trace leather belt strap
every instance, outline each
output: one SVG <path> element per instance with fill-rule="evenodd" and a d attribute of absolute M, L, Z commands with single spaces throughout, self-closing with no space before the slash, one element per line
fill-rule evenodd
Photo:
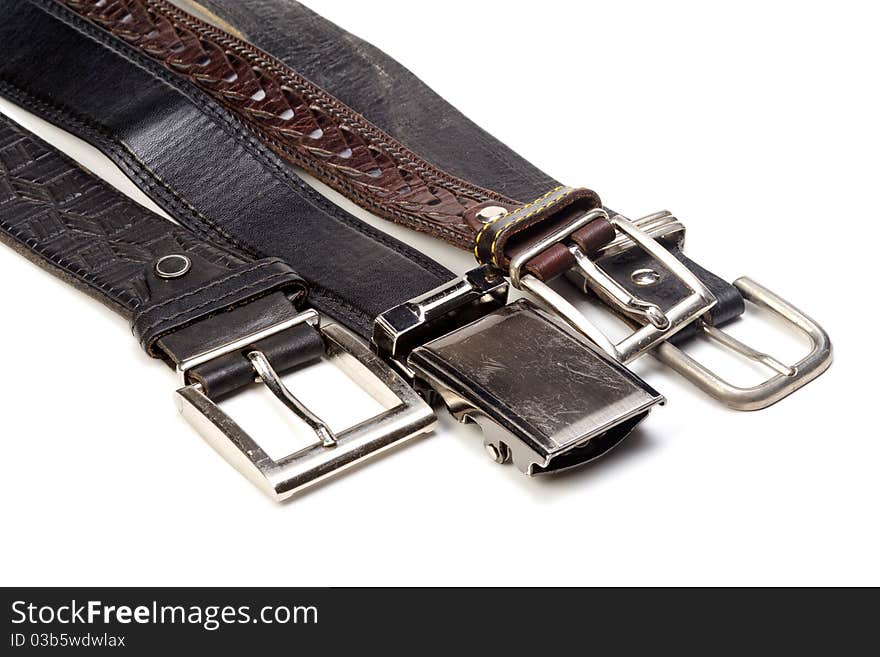
<path fill-rule="evenodd" d="M 346 237 L 362 246 L 354 251 L 375 255 L 383 237 L 333 207 L 305 186 L 286 165 L 303 166 L 362 205 L 388 217 L 440 235 L 439 225 L 459 227 L 444 236 L 460 246 L 466 234 L 479 261 L 508 271 L 512 283 L 535 294 L 556 313 L 618 361 L 627 362 L 656 346 L 655 353 L 704 389 L 738 407 L 753 409 L 801 386 L 809 377 L 788 374 L 800 370 L 773 366 L 780 375 L 759 390 L 740 391 L 671 350 L 671 344 L 701 331 L 748 357 L 771 363 L 758 352 L 709 329 L 743 313 L 745 283 L 732 286 L 682 256 L 683 227 L 669 215 L 645 217 L 634 223 L 599 208 L 599 198 L 589 190 L 557 187 L 526 203 L 455 173 L 453 151 L 478 152 L 489 179 L 539 180 L 542 174 L 477 128 L 404 70 L 394 90 L 410 91 L 437 112 L 411 113 L 401 102 L 374 113 L 369 93 L 389 95 L 375 71 L 403 69 L 386 56 L 292 2 L 285 5 L 271 1 L 253 3 L 253 24 L 285 22 L 283 32 L 306 44 L 310 37 L 334 52 L 325 80 L 333 89 L 351 83 L 350 108 L 290 65 L 224 30 L 239 31 L 222 13 L 241 6 L 218 0 L 209 9 L 189 0 L 179 2 L 223 26 L 222 31 L 163 0 L 29 0 L 31 4 L 77 33 L 72 35 L 35 15 L 24 21 L 20 2 L 4 12 L 12 52 L 0 65 L 1 92 L 104 148 L 135 179 L 145 174 L 150 193 L 181 214 L 181 222 L 256 255 L 276 254 L 293 263 L 312 285 L 316 305 L 367 336 L 390 303 L 392 309 L 448 278 L 435 264 L 394 242 L 387 260 L 369 262 L 345 256 Z M 563 272 L 596 293 L 636 325 L 634 333 L 615 345 L 545 282 Z M 453 125 L 452 132 L 473 137 L 475 142 L 450 142 L 424 151 L 432 156 L 421 157 L 391 133 L 404 132 L 417 144 L 439 125 Z M 277 192 L 280 172 L 289 188 L 299 185 L 297 227 L 305 229 L 306 246 L 300 245 L 280 211 L 296 206 L 288 191 Z M 622 280 L 608 275 L 607 267 L 619 262 L 620 237 L 642 253 Z M 211 187 L 212 168 L 194 171 L 187 164 L 218 159 L 239 170 L 223 176 L 222 194 Z M 820 328 L 807 364 L 816 372 L 828 365 Z M 295 52 L 312 71 L 328 59 L 281 46 L 281 58 Z M 782 313 L 788 306 L 775 295 L 746 293 Z M 362 235 L 347 236 L 336 230 L 341 222 Z M 362 83 L 351 82 L 352 70 L 365 74 Z M 242 185 L 252 172 L 257 185 Z M 278 47 L 278 39 L 268 39 L 266 47 Z M 235 144 L 216 139 L 220 131 Z M 648 287 L 633 294 L 630 284 Z M 414 271 L 413 263 L 436 278 Z M 655 232 L 640 231 L 638 221 Z M 370 112 L 379 126 L 362 115 Z"/>
<path fill-rule="evenodd" d="M 385 142 L 405 144 L 410 152 L 418 153 L 420 169 L 438 170 L 478 188 L 494 190 L 507 199 L 520 199 L 516 205 L 500 204 L 509 214 L 474 222 L 470 213 L 465 215 L 476 232 L 470 244 L 459 244 L 474 251 L 478 262 L 488 262 L 505 270 L 524 241 L 536 241 L 556 227 L 545 223 L 542 229 L 507 241 L 506 227 L 551 199 L 568 196 L 556 209 L 564 209 L 569 202 L 576 202 L 573 209 L 582 212 L 596 206 L 579 197 L 593 192 L 565 187 L 467 118 L 402 65 L 375 46 L 337 26 L 296 1 L 254 0 L 244 3 L 233 0 L 177 0 L 179 6 L 273 56 L 288 74 L 310 81 L 311 85 L 383 134 Z M 707 320 L 720 327 L 741 315 L 745 309 L 743 298 L 735 287 L 684 256 L 678 244 L 668 243 L 669 251 L 691 269 L 718 300 Z M 541 280 L 549 280 L 574 265 L 570 252 L 558 243 L 530 262 L 526 270 Z M 589 257 L 614 236 L 606 222 L 598 221 L 571 235 L 571 240 Z M 674 298 L 680 286 L 667 277 L 656 286 L 656 299 Z M 119 7 L 134 4 L 129 0 L 112 9 L 105 5 L 103 15 L 106 25 L 119 20 Z M 690 324 L 671 339 L 680 343 L 698 332 L 696 324 Z M 501 254 L 490 248 L 500 232 Z M 147 2 L 153 12 L 168 2 Z M 486 210 L 489 203 L 482 203 L 476 210 Z M 367 207 L 356 195 L 349 197 Z M 651 265 L 649 258 L 639 266 Z M 178 10 L 163 15 L 183 13 Z M 563 221 L 571 215 L 562 213 Z"/>
<path fill-rule="evenodd" d="M 205 327 L 215 325 L 230 333 L 250 333 L 305 301 L 306 283 L 288 266 L 276 258 L 256 259 L 208 242 L 141 207 L 5 117 L 0 114 L 0 238 L 28 258 L 96 298 L 128 319 L 142 347 L 151 355 L 173 364 L 206 343 Z M 283 335 L 286 342 L 274 341 L 259 345 L 281 372 L 321 356 L 324 346 L 318 334 L 305 324 Z M 201 377 L 208 387 L 222 386 L 224 394 L 253 381 L 253 374 L 243 357 L 227 359 L 227 368 L 239 366 L 243 371 L 227 377 Z M 198 379 L 201 375 L 197 367 L 192 374 Z"/>
<path fill-rule="evenodd" d="M 278 258 L 254 259 L 246 254 L 218 246 L 142 208 L 4 116 L 0 115 L 0 239 L 39 265 L 94 296 L 130 320 L 134 332 L 150 355 L 163 359 L 184 375 L 184 387 L 176 392 L 181 411 L 228 460 L 272 496 L 282 499 L 354 464 L 430 430 L 435 420 L 432 410 L 391 369 L 380 362 L 361 341 L 337 325 L 323 325 L 314 310 L 298 311 L 306 299 L 306 283 Z M 332 360 L 359 361 L 358 377 L 386 410 L 347 429 L 333 431 L 286 388 L 279 374 L 327 356 Z M 312 429 L 314 440 L 280 459 L 274 459 L 214 402 L 257 381 L 264 383 L 284 405 Z"/>
<path fill-rule="evenodd" d="M 305 283 L 278 259 L 258 259 L 214 245 L 147 211 L 0 114 L 0 238 L 31 259 L 104 302 L 129 319 L 145 350 L 183 372 L 186 386 L 177 391 L 180 409 L 228 459 L 275 498 L 284 498 L 390 446 L 408 440 L 431 428 L 434 414 L 379 358 L 335 327 L 320 328 L 317 314 L 297 313 L 291 304 L 304 301 Z M 408 364 L 442 395 L 453 394 L 448 403 L 465 417 L 484 423 L 488 442 L 500 462 L 511 458 L 526 473 L 557 471 L 595 458 L 619 443 L 662 398 L 626 369 L 597 354 L 522 302 L 505 307 L 504 283 L 488 279 L 455 281 L 425 298 L 423 311 L 405 303 L 383 323 L 392 344 L 390 357 L 409 356 Z M 388 410 L 337 434 L 291 395 L 277 373 L 343 350 L 362 363 L 356 377 L 364 382 L 371 373 L 387 390 L 373 392 Z M 310 425 L 318 442 L 275 461 L 214 402 L 252 383 L 257 375 L 281 401 Z M 528 371 L 546 370 L 537 389 L 515 386 L 479 365 L 490 357 L 497 368 L 523 365 L 514 344 L 530 340 L 539 341 L 529 352 Z M 564 398 L 566 413 L 548 420 L 547 414 Z M 409 310 L 432 326 L 405 322 Z M 449 333 L 448 314 L 465 327 Z M 556 358 L 571 359 L 570 368 L 559 368 Z M 429 339 L 437 333 L 436 319 L 441 321 L 440 340 Z M 451 305 L 451 312 L 436 316 L 443 305 Z M 412 342 L 414 331 L 428 336 Z M 474 312 L 499 307 L 498 313 Z M 549 353 L 537 345 L 553 344 Z M 536 402 L 541 412 L 529 411 Z"/>
<path fill-rule="evenodd" d="M 487 208 L 502 208 L 512 211 L 530 201 L 528 197 L 518 200 L 477 186 L 434 166 L 288 66 L 247 43 L 196 18 L 165 1 L 139 0 L 96 2 L 88 0 L 63 0 L 62 4 L 195 85 L 247 124 L 272 151 L 299 166 L 375 213 L 470 249 L 478 235 L 488 234 L 477 251 L 479 261 L 506 265 L 513 251 L 506 243 L 514 237 L 524 238 L 537 229 L 546 230 L 563 224 L 567 217 L 559 214 L 567 205 L 534 205 L 515 222 L 486 222 L 480 213 Z M 561 264 L 559 254 L 548 258 L 539 253 L 533 272 L 554 277 L 565 270 L 550 268 Z M 603 245 L 610 231 L 582 230 L 581 240 L 590 243 L 590 252 Z M 579 190 L 578 205 L 587 210 L 600 206 L 599 196 L 589 190 Z M 566 265 L 574 266 L 574 259 L 568 254 Z"/>
<path fill-rule="evenodd" d="M 314 305 L 368 337 L 374 318 L 386 309 L 434 288 L 452 277 L 435 263 L 348 216 L 309 188 L 275 154 L 306 168 L 328 182 L 342 180 L 325 169 L 334 162 L 348 161 L 341 169 L 389 202 L 400 196 L 374 183 L 364 157 L 356 157 L 352 134 L 372 134 L 365 152 L 405 153 L 415 172 L 438 170 L 283 63 L 162 0 L 119 0 L 100 2 L 34 0 L 34 8 L 23 6 L 4 12 L 10 55 L 0 65 L 1 92 L 99 146 L 141 185 L 156 188 L 147 192 L 191 229 L 254 254 L 276 255 L 292 263 L 311 284 Z M 472 247 L 478 260 L 504 269 L 518 251 L 569 223 L 574 215 L 598 206 L 598 197 L 588 190 L 559 187 L 531 202 L 517 205 L 489 200 L 466 217 L 471 223 Z M 577 264 L 569 250 L 559 243 L 531 258 L 524 269 L 540 280 L 550 280 Z M 609 224 L 599 218 L 571 236 L 589 257 L 615 236 Z M 219 192 L 191 162 L 220 156 L 231 167 Z M 729 318 L 742 312 L 741 299 L 733 288 L 714 276 L 708 284 L 722 291 L 720 298 L 734 301 L 715 315 Z M 170 160 L 157 149 L 173 129 L 179 158 Z M 527 171 L 534 169 L 495 142 L 503 159 Z M 317 145 L 335 131 L 347 136 L 343 146 Z M 379 211 L 351 186 L 336 186 L 357 201 Z M 52 43 L 55 55 L 34 55 L 40 42 Z M 259 142 L 242 130 L 235 117 L 261 138 Z M 134 119 L 134 108 L 150 108 L 148 115 Z M 217 109 L 210 99 L 232 111 L 235 118 Z M 326 249 L 315 249 L 315 242 L 332 246 L 332 259 Z M 443 213 L 432 211 L 430 216 L 446 225 Z M 399 161 L 392 167 L 397 173 L 409 170 Z M 285 98 L 288 105 L 271 104 L 270 98 Z M 39 9 L 56 18 L 56 24 L 39 15 Z M 377 241 L 391 248 L 384 253 L 373 246 Z M 286 219 L 288 212 L 296 212 L 297 222 Z M 501 212 L 491 217 L 481 213 L 487 210 Z M 430 92 L 415 80 L 422 95 Z M 385 216 L 402 217 L 396 210 Z"/>
<path fill-rule="evenodd" d="M 620 244 L 597 248 L 609 234 L 605 229 L 592 236 L 567 234 L 568 246 L 576 245 L 584 256 L 600 263 L 605 274 L 594 269 L 585 279 L 581 260 L 566 275 L 607 300 L 629 298 L 625 305 L 610 304 L 642 327 L 644 307 L 669 308 L 667 320 L 678 314 L 674 308 L 703 308 L 680 324 L 659 343 L 645 342 L 656 346 L 653 353 L 708 393 L 738 409 L 764 408 L 819 375 L 830 363 L 830 342 L 822 328 L 779 296 L 743 277 L 731 285 L 683 256 L 683 226 L 669 230 L 674 217 L 661 212 L 635 221 L 663 246 L 670 257 L 659 270 L 655 258 L 631 242 L 628 253 L 613 253 Z M 372 125 L 420 156 L 422 169 L 433 167 L 472 185 L 529 203 L 557 186 L 554 181 L 462 115 L 398 63 L 373 46 L 348 33 L 294 1 L 266 0 L 176 0 L 177 4 L 262 49 L 360 115 Z M 771 310 L 808 333 L 814 348 L 793 367 L 782 366 L 777 360 L 722 333 L 717 328 L 744 313 L 744 297 Z M 672 346 L 698 334 L 755 361 L 770 364 L 771 378 L 753 388 L 740 388 L 723 379 Z M 538 230 L 509 235 L 506 230 L 522 212 L 501 203 L 508 216 L 497 219 L 482 234 L 476 253 L 478 260 L 508 268 L 508 261 L 541 241 L 540 229 L 553 222 L 539 219 Z M 572 251 L 557 242 L 535 257 L 521 269 L 539 282 L 553 277 L 562 267 L 571 266 Z M 555 302 L 556 311 L 603 345 L 603 337 L 579 324 L 581 317 L 571 316 Z M 704 302 L 695 304 L 683 299 L 681 281 L 689 278 L 687 289 Z M 493 209 L 483 204 L 476 218 L 492 222 Z M 609 293 L 601 279 L 619 288 Z M 544 301 L 553 298 L 553 290 L 545 290 Z M 613 222 L 620 229 L 619 218 L 609 211 Z M 610 353 L 616 350 L 605 341 L 603 348 Z M 537 294 L 540 288 L 532 283 L 528 289 Z"/>
<path fill-rule="evenodd" d="M 424 430 L 431 421 L 399 376 L 431 399 L 443 400 L 457 418 L 484 424 L 484 440 L 499 461 L 511 460 L 525 473 L 555 472 L 596 458 L 618 444 L 663 398 L 640 379 L 551 316 L 525 301 L 507 305 L 508 284 L 493 268 L 485 267 L 458 278 L 421 254 L 354 219 L 315 192 L 245 124 L 192 81 L 59 3 L 40 0 L 25 3 L 0 0 L 0 41 L 8 50 L 0 60 L 0 93 L 101 149 L 171 216 L 198 235 L 257 259 L 271 255 L 293 264 L 310 286 L 310 304 L 373 341 L 378 357 L 362 344 L 321 328 L 330 355 L 341 347 L 378 375 L 399 399 L 372 423 L 357 425 L 338 441 L 312 418 L 321 446 L 273 463 L 204 395 L 212 380 L 256 372 L 285 404 L 296 406 L 263 361 L 226 363 L 226 350 L 204 363 L 197 357 L 172 358 L 179 369 L 200 374 L 180 395 L 182 406 L 197 426 L 211 425 L 210 440 L 229 452 L 276 495 L 284 495 Z M 521 371 L 526 356 L 545 372 L 534 382 Z M 176 353 L 182 349 L 174 333 L 159 345 Z M 490 346 L 495 367 L 489 373 L 479 364 Z M 209 337 L 224 333 L 210 322 L 199 324 Z M 233 340 L 232 356 L 255 357 Z M 213 395 L 226 393 L 216 383 Z"/>
<path fill-rule="evenodd" d="M 139 56 L 118 40 L 54 2 L 25 3 L 3 0 L 0 4 L 4 18 L 0 30 L 4 51 L 0 68 L 0 93 L 37 114 L 95 145 L 122 168 L 157 204 L 198 235 L 255 257 L 274 256 L 293 263 L 310 286 L 312 305 L 367 338 L 371 335 L 374 318 L 387 309 L 427 292 L 454 278 L 452 273 L 420 253 L 361 222 L 326 200 L 300 179 L 292 169 L 186 79 L 181 79 L 149 58 Z"/>
<path fill-rule="evenodd" d="M 295 3 L 259 2 L 244 8 L 240 3 L 212 2 L 207 17 L 236 32 L 239 19 L 256 33 L 247 37 L 266 47 L 278 48 L 282 55 L 278 59 L 238 37 L 184 12 L 165 0 L 59 0 L 65 6 L 206 93 L 240 119 L 277 155 L 307 170 L 370 211 L 472 250 L 479 262 L 505 269 L 518 252 L 570 222 L 572 217 L 600 206 L 599 197 L 591 190 L 562 188 L 467 120 L 392 59 Z M 576 266 L 575 257 L 560 243 L 531 257 L 524 269 L 540 280 L 548 281 Z M 614 238 L 613 228 L 599 217 L 570 236 L 589 257 Z M 736 289 L 713 276 L 706 286 L 720 288 L 720 300 L 734 303 L 716 311 L 714 317 L 735 317 L 744 307 Z M 529 185 L 518 186 L 526 195 L 492 191 L 505 176 L 551 184 L 556 188 L 535 198 Z M 475 177 L 454 175 L 457 160 L 476 161 L 450 152 L 452 146 L 463 152 L 479 151 L 486 170 Z M 439 161 L 419 154 L 381 128 L 387 126 L 411 126 L 402 132 Z M 406 102 L 374 108 L 376 96 L 419 99 L 426 110 L 412 111 Z M 287 41 L 314 46 L 311 57 L 305 45 L 285 46 L 264 32 L 283 21 Z M 440 126 L 453 125 L 463 140 L 429 138 Z M 395 94 L 388 94 L 377 70 L 395 70 Z M 335 93 L 345 93 L 353 108 L 310 81 L 313 74 Z M 333 66 L 319 65 L 314 52 L 321 52 L 333 47 Z M 305 74 L 282 58 L 305 64 Z M 373 113 L 382 121 L 378 127 L 364 116 Z M 199 2 L 183 2 L 188 9 L 199 11 Z M 426 149 L 430 142 L 444 142 Z"/>

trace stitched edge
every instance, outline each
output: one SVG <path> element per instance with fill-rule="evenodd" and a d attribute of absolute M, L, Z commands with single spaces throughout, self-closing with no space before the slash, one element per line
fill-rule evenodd
<path fill-rule="evenodd" d="M 514 216 L 543 201 L 557 192 L 565 188 L 565 186 L 560 185 L 534 200 L 510 212 L 500 215 L 485 223 L 475 238 L 474 255 L 478 262 L 483 262 L 479 253 L 479 247 L 480 241 L 489 228 L 502 219 L 508 218 L 513 222 L 509 225 L 513 225 L 541 211 L 544 208 L 539 208 L 524 217 L 514 218 Z M 498 267 L 497 258 L 494 253 L 495 248 L 499 234 L 509 226 L 507 226 L 499 231 L 492 243 L 490 249 L 490 253 L 493 263 Z M 567 193 L 559 198 L 563 198 L 574 189 L 569 187 Z M 551 203 L 544 207 L 549 207 L 554 204 Z"/>
<path fill-rule="evenodd" d="M 157 304 L 145 307 L 141 311 L 141 313 L 152 312 L 178 301 L 200 294 L 215 287 L 244 276 L 265 267 L 275 264 L 275 262 L 260 262 L 239 271 L 215 280 L 208 284 L 199 288 L 183 293 Z M 288 275 L 291 272 L 283 272 Z"/>
<path fill-rule="evenodd" d="M 32 95 L 4 76 L 0 74 L 0 94 L 15 100 L 21 106 L 32 110 L 40 116 L 52 120 L 59 126 L 69 130 L 100 149 L 118 165 L 143 191 L 150 190 L 154 201 L 164 201 L 163 208 L 178 219 L 188 214 L 195 218 L 196 222 L 185 223 L 184 227 L 199 236 L 212 242 L 219 249 L 234 247 L 254 259 L 260 257 L 253 249 L 237 241 L 190 205 L 133 153 L 122 146 L 122 142 L 103 127 L 90 119 L 79 115 L 71 109 Z M 218 239 L 228 245 L 217 244 Z"/>
<path fill-rule="evenodd" d="M 26 236 L 24 230 L 0 218 L 0 226 L 19 243 L 51 264 L 76 277 L 93 288 L 109 296 L 122 304 L 130 311 L 136 310 L 143 301 L 129 291 L 102 280 L 99 274 L 78 265 L 74 262 L 55 252 L 48 246 L 35 238 Z M 86 192 L 94 189 L 106 194 L 118 202 L 130 203 L 143 213 L 143 219 L 158 218 L 112 187 L 100 180 L 95 178 L 80 165 L 36 136 L 31 134 L 24 128 L 10 119 L 3 117 L 0 121 L 0 126 L 4 126 L 17 136 L 17 141 L 11 145 L 23 142 L 32 143 L 43 151 L 32 162 L 47 157 L 52 157 L 58 160 L 60 164 L 67 167 L 56 175 L 53 180 L 72 173 L 88 177 L 90 185 Z M 41 200 L 17 195 L 16 199 L 20 202 L 39 209 L 52 208 L 52 205 Z M 108 236 L 107 244 L 128 244 L 128 242 L 115 240 Z M 174 233 L 174 225 L 169 223 L 169 229 Z"/>
<path fill-rule="evenodd" d="M 218 297 L 212 298 L 188 309 L 183 313 L 187 318 L 182 321 L 180 325 L 173 328 L 180 328 L 199 318 L 194 316 L 200 310 L 211 305 L 223 303 L 228 298 L 241 294 L 258 287 L 264 287 L 271 281 L 291 276 L 290 272 L 279 272 L 229 291 Z M 156 327 L 169 320 L 180 317 L 181 313 L 176 313 L 171 315 L 166 315 L 153 320 L 146 327 L 138 327 L 138 333 L 145 337 L 145 342 L 154 340 L 156 338 L 148 336 Z M 143 314 L 139 314 L 133 323 L 133 329 L 136 323 Z M 266 289 L 262 293 L 267 294 L 274 290 Z M 148 308 L 144 313 L 154 310 L 154 308 Z M 196 294 L 202 291 L 208 287 L 195 291 Z M 294 280 L 290 283 L 298 282 Z"/>
<path fill-rule="evenodd" d="M 267 168 L 270 174 L 281 182 L 288 184 L 306 200 L 332 218 L 352 228 L 363 235 L 386 246 L 420 268 L 444 281 L 453 275 L 442 266 L 380 231 L 369 226 L 344 212 L 299 178 L 292 175 L 274 153 L 252 136 L 250 132 L 238 119 L 193 85 L 180 79 L 165 68 L 104 30 L 97 27 L 69 8 L 44 0 L 28 0 L 40 10 L 54 16 L 73 30 L 103 45 L 119 56 L 130 61 L 152 77 L 165 83 L 188 99 L 209 117 L 213 117 L 215 124 L 243 144 L 251 155 Z M 188 214 L 193 214 L 215 232 L 224 231 L 183 201 L 171 188 L 166 188 L 171 195 L 183 203 Z M 225 234 L 225 240 L 255 257 L 259 257 L 260 251 Z M 131 152 L 126 149 L 122 153 L 134 159 L 136 164 L 161 183 L 160 178 Z M 115 151 L 121 147 L 111 143 Z M 121 51 L 120 47 L 127 49 L 127 53 Z"/>
<path fill-rule="evenodd" d="M 147 0 L 147 4 L 161 13 L 173 23 L 175 20 L 207 38 L 212 38 L 249 60 L 266 69 L 271 69 L 282 81 L 291 85 L 325 112 L 337 118 L 341 124 L 352 128 L 373 147 L 382 146 L 399 160 L 427 178 L 426 183 L 431 182 L 438 184 L 446 183 L 452 191 L 472 196 L 476 201 L 491 201 L 508 202 L 512 200 L 503 195 L 468 182 L 432 165 L 376 126 L 365 117 L 346 105 L 281 61 L 246 41 L 205 22 L 164 1 Z"/>

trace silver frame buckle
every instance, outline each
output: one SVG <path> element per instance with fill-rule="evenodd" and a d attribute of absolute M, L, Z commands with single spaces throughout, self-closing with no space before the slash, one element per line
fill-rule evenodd
<path fill-rule="evenodd" d="M 715 297 L 691 271 L 648 233 L 620 215 L 610 217 L 605 209 L 595 209 L 583 215 L 570 224 L 551 234 L 517 255 L 511 260 L 509 272 L 511 283 L 519 289 L 528 290 L 569 324 L 594 342 L 604 351 L 619 362 L 628 363 L 642 355 L 659 343 L 664 341 L 711 309 L 716 303 Z M 601 298 L 627 316 L 646 322 L 621 341 L 614 343 L 576 308 L 548 285 L 530 274 L 522 275 L 523 268 L 527 262 L 548 248 L 564 240 L 581 227 L 598 218 L 608 220 L 622 236 L 628 238 L 651 256 L 690 290 L 690 294 L 667 310 L 632 295 L 597 265 L 575 245 L 567 245 L 576 260 L 579 272 L 589 287 Z"/>
<path fill-rule="evenodd" d="M 794 365 L 786 365 L 774 357 L 744 344 L 718 328 L 709 324 L 701 317 L 695 320 L 698 334 L 727 349 L 763 365 L 775 373 L 760 384 L 749 387 L 736 386 L 696 361 L 675 345 L 663 341 L 651 351 L 652 355 L 688 380 L 704 392 L 731 408 L 743 411 L 763 409 L 782 399 L 819 376 L 830 366 L 832 359 L 832 346 L 828 335 L 820 325 L 787 301 L 749 278 L 741 277 L 732 283 L 745 300 L 772 312 L 794 328 L 806 334 L 812 345 L 808 354 Z M 631 222 L 639 232 L 646 234 L 657 242 L 676 244 L 681 248 L 684 244 L 685 228 L 669 211 L 660 211 Z M 598 254 L 597 259 L 611 257 L 636 247 L 633 240 L 622 233 Z M 568 276 L 581 288 L 588 284 L 582 268 L 570 270 Z M 596 331 L 591 337 L 607 351 L 608 347 L 602 341 L 605 337 Z M 640 321 L 635 314 L 623 312 L 630 324 Z M 579 316 L 578 310 L 571 306 L 569 322 Z M 586 324 L 582 330 L 593 330 L 592 324 Z M 569 303 L 560 296 L 561 304 Z"/>
<path fill-rule="evenodd" d="M 255 335 L 236 341 L 198 357 L 198 364 L 237 350 L 245 351 L 254 368 L 255 382 L 263 382 L 286 407 L 308 424 L 315 434 L 315 442 L 277 460 L 270 457 L 253 438 L 203 392 L 201 384 L 193 383 L 176 390 L 176 400 L 180 412 L 217 452 L 268 495 L 280 501 L 385 451 L 433 430 L 437 419 L 430 406 L 356 336 L 336 323 L 321 324 L 319 315 L 312 309 Z M 320 331 L 326 345 L 325 358 L 337 366 L 386 409 L 378 415 L 335 434 L 287 389 L 263 353 L 256 349 L 246 350 L 249 344 L 305 321 Z"/>
<path fill-rule="evenodd" d="M 721 330 L 700 320 L 698 324 L 701 334 L 712 341 L 753 361 L 758 362 L 775 372 L 772 377 L 754 386 L 742 387 L 733 385 L 695 360 L 673 344 L 663 343 L 652 352 L 662 362 L 683 376 L 702 390 L 735 410 L 750 411 L 763 409 L 786 397 L 822 374 L 832 363 L 832 346 L 829 336 L 820 325 L 784 299 L 747 277 L 740 277 L 733 284 L 746 301 L 767 309 L 807 335 L 812 345 L 809 353 L 794 365 L 788 366 L 772 356 L 749 347 Z"/>

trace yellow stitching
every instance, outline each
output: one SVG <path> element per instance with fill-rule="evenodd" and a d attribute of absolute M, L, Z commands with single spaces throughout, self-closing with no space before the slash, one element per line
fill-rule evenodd
<path fill-rule="evenodd" d="M 517 208 L 510 212 L 506 212 L 485 223 L 481 229 L 477 234 L 475 239 L 474 254 L 479 263 L 480 259 L 478 250 L 480 239 L 488 228 L 499 220 L 525 210 L 542 201 L 553 194 L 564 188 L 564 186 L 560 185 L 551 190 L 542 196 L 529 203 Z"/>
<path fill-rule="evenodd" d="M 540 206 L 511 222 L 498 232 L 493 240 L 490 249 L 493 264 L 497 267 L 502 267 L 498 261 L 498 253 L 495 251 L 497 243 L 501 235 L 517 224 L 549 208 L 558 203 L 577 189 L 575 188 L 568 188 L 565 192 L 545 205 Z M 547 194 L 536 201 L 520 209 L 523 210 L 547 198 L 551 194 Z M 552 193 L 562 189 L 562 187 L 557 187 Z"/>
<path fill-rule="evenodd" d="M 517 224 L 558 203 L 572 193 L 575 189 L 570 187 L 562 194 L 545 205 L 536 208 L 524 216 L 518 218 L 507 225 L 496 234 L 490 247 L 490 253 L 492 256 L 492 261 L 497 268 L 501 266 L 498 260 L 498 255 L 495 250 L 498 241 L 502 234 Z"/>

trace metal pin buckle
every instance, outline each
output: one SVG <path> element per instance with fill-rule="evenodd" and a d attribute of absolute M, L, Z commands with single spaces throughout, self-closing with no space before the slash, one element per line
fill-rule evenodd
<path fill-rule="evenodd" d="M 722 346 L 763 365 L 776 372 L 774 376 L 754 386 L 746 388 L 733 385 L 695 360 L 671 343 L 663 343 L 655 349 L 654 354 L 659 360 L 679 373 L 710 395 L 732 408 L 745 411 L 763 409 L 782 399 L 819 376 L 830 366 L 832 359 L 832 346 L 828 335 L 817 323 L 788 302 L 766 288 L 746 277 L 741 277 L 732 283 L 745 299 L 758 306 L 766 308 L 809 337 L 812 345 L 810 352 L 793 366 L 786 365 L 768 354 L 755 350 L 717 328 L 699 320 L 698 325 L 703 336 Z"/>
<path fill-rule="evenodd" d="M 511 260 L 509 274 L 511 283 L 517 288 L 528 290 L 577 330 L 592 340 L 604 351 L 620 362 L 627 363 L 642 355 L 654 346 L 670 337 L 712 308 L 717 300 L 699 278 L 648 233 L 619 215 L 610 217 L 605 209 L 596 209 L 587 213 L 518 254 Z M 656 260 L 658 264 L 681 282 L 691 292 L 668 309 L 664 309 L 629 292 L 594 262 L 575 245 L 567 246 L 577 262 L 577 268 L 589 287 L 600 297 L 627 316 L 645 321 L 634 332 L 618 343 L 612 341 L 569 302 L 545 283 L 529 274 L 523 276 L 522 272 L 527 262 L 553 245 L 563 241 L 580 228 L 596 218 L 603 218 L 613 225 L 622 237 L 628 238 Z"/>
<path fill-rule="evenodd" d="M 390 368 L 359 339 L 341 326 L 331 323 L 322 325 L 317 312 L 309 310 L 245 338 L 239 339 L 199 356 L 193 363 L 203 363 L 235 351 L 243 352 L 253 365 L 256 381 L 264 383 L 286 407 L 308 424 L 315 433 L 315 441 L 306 447 L 277 460 L 270 457 L 242 428 L 205 394 L 201 384 L 193 383 L 177 390 L 176 397 L 180 412 L 226 460 L 273 498 L 282 500 L 343 470 L 433 429 L 436 418 L 430 407 Z M 305 321 L 319 330 L 326 344 L 325 358 L 334 363 L 382 405 L 385 410 L 377 416 L 334 434 L 324 422 L 305 407 L 285 386 L 263 353 L 247 346 Z M 180 369 L 185 373 L 191 364 Z"/>
<path fill-rule="evenodd" d="M 672 343 L 663 341 L 650 353 L 714 398 L 736 410 L 758 410 L 769 406 L 795 391 L 820 375 L 829 367 L 832 357 L 832 349 L 829 337 L 822 327 L 791 304 L 766 288 L 747 278 L 740 278 L 732 284 L 745 300 L 767 309 L 807 335 L 812 345 L 809 353 L 797 363 L 790 366 L 767 354 L 749 347 L 701 318 L 693 322 L 698 334 L 725 348 L 764 365 L 776 374 L 757 385 L 746 388 L 735 386 L 693 359 Z M 661 211 L 633 221 L 638 230 L 662 245 L 682 251 L 686 227 L 667 211 Z M 638 245 L 627 234 L 621 234 L 596 255 L 596 260 L 611 268 L 622 280 L 624 271 L 631 280 L 636 280 L 639 270 L 632 271 L 633 263 L 627 258 Z M 568 277 L 584 290 L 595 289 L 579 267 L 568 271 Z M 623 312 L 630 324 L 641 322 L 635 314 Z M 608 351 L 600 335 L 589 335 Z M 571 313 L 578 313 L 572 306 Z M 592 329 L 592 325 L 587 325 L 585 329 Z"/>

